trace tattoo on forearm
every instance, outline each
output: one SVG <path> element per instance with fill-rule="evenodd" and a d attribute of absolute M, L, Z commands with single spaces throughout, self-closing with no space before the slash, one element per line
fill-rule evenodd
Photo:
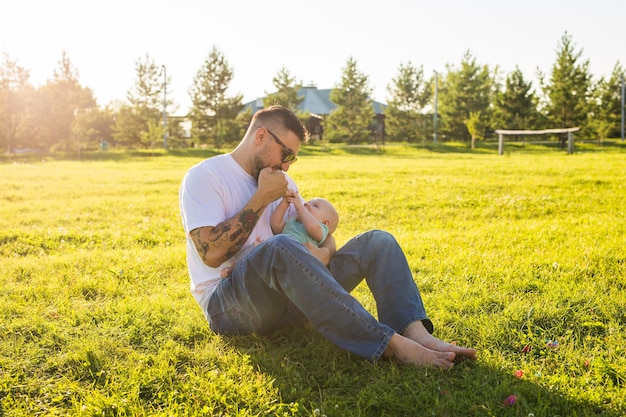
<path fill-rule="evenodd" d="M 227 253 L 226 256 L 227 260 L 228 259 L 236 255 L 241 249 L 243 245 L 243 243 L 233 246 Z"/>
<path fill-rule="evenodd" d="M 226 256 L 229 258 L 235 255 L 240 251 L 249 235 L 258 221 L 259 218 L 258 213 L 249 208 L 241 212 L 238 219 L 239 223 L 229 238 L 230 241 L 235 243 L 228 252 Z"/>
<path fill-rule="evenodd" d="M 239 220 L 243 227 L 245 232 L 251 232 L 259 219 L 258 213 L 253 211 L 252 209 L 248 209 L 242 211 L 239 217 Z"/>
<path fill-rule="evenodd" d="M 232 234 L 230 235 L 229 240 L 232 242 L 236 241 L 244 232 L 244 230 L 242 227 L 238 226 Z"/>
<path fill-rule="evenodd" d="M 190 232 L 190 235 L 198 252 L 204 260 L 209 249 L 209 244 L 205 242 L 202 241 L 200 237 L 200 229 L 195 229 Z"/>
<path fill-rule="evenodd" d="M 258 213 L 249 208 L 241 212 L 238 219 L 239 223 L 235 225 L 234 231 L 232 225 L 225 221 L 215 226 L 209 234 L 208 241 L 202 241 L 200 237 L 200 229 L 195 229 L 189 233 L 201 258 L 205 260 L 211 245 L 215 247 L 220 247 L 224 242 L 229 241 L 235 244 L 230 248 L 226 254 L 226 258 L 230 258 L 240 251 L 249 235 L 258 221 L 259 217 Z"/>
<path fill-rule="evenodd" d="M 222 243 L 228 239 L 228 233 L 231 229 L 230 225 L 226 223 L 220 223 L 213 229 L 209 235 L 209 239 L 212 244 L 217 247 L 221 246 Z"/>
<path fill-rule="evenodd" d="M 241 212 L 239 216 L 239 223 L 229 238 L 231 242 L 237 241 L 236 247 L 238 251 L 239 247 L 243 245 L 249 234 L 253 229 L 257 222 L 259 217 L 252 209 L 248 209 Z"/>

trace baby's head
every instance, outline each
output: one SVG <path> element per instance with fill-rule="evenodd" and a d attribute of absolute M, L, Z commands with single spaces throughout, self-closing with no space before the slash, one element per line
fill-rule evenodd
<path fill-rule="evenodd" d="M 329 230 L 329 234 L 332 234 L 336 229 L 338 225 L 339 219 L 338 213 L 331 203 L 327 200 L 322 198 L 317 197 L 309 200 L 305 205 L 306 207 L 319 221 L 327 226 Z"/>

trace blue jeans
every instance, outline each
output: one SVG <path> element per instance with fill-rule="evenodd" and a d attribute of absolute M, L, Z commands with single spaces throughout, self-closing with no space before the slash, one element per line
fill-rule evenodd
<path fill-rule="evenodd" d="M 296 325 L 309 321 L 317 331 L 337 346 L 360 356 L 373 359 L 380 358 L 394 333 L 402 333 L 411 322 L 422 320 L 426 328 L 432 333 L 432 323 L 428 319 L 418 290 L 403 252 L 393 236 L 384 231 L 374 230 L 356 236 L 337 251 L 327 267 L 310 253 L 304 245 L 285 235 L 277 235 L 259 244 L 247 257 L 236 264 L 230 276 L 222 281 L 210 299 L 207 312 L 211 329 L 220 334 L 268 333 L 285 326 Z M 364 278 L 376 301 L 378 320 L 371 315 L 350 293 Z"/>

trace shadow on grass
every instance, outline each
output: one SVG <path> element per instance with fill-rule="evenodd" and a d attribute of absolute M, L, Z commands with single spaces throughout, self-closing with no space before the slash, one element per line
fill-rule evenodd
<path fill-rule="evenodd" d="M 474 149 L 471 149 L 470 143 L 450 142 L 440 142 L 436 144 L 429 143 L 420 147 L 434 153 L 451 154 L 490 154 L 497 153 L 497 144 L 495 148 L 488 143 L 480 143 L 476 144 Z"/>
<path fill-rule="evenodd" d="M 400 148 L 407 147 L 425 150 L 436 154 L 483 155 L 498 155 L 498 142 L 491 140 L 476 142 L 476 147 L 472 150 L 468 142 L 408 143 L 388 143 L 384 145 L 364 144 L 353 145 L 322 143 L 318 142 L 303 146 L 300 152 L 302 156 L 356 155 L 368 156 L 407 157 Z M 93 150 L 78 152 L 74 151 L 52 152 L 36 150 L 10 154 L 4 153 L 0 155 L 0 163 L 32 163 L 53 160 L 112 161 L 127 161 L 145 158 L 155 158 L 167 156 L 204 159 L 220 154 L 231 151 L 232 147 L 222 149 L 202 148 L 107 150 Z M 523 153 L 535 153 L 558 152 L 567 154 L 567 148 L 562 148 L 560 141 L 523 141 L 507 140 L 504 146 L 504 154 Z M 626 152 L 626 143 L 618 139 L 612 139 L 601 142 L 595 141 L 575 141 L 574 153 L 597 153 L 608 152 L 615 153 Z"/>
<path fill-rule="evenodd" d="M 607 140 L 602 142 L 596 141 L 583 141 L 579 143 L 575 143 L 575 151 L 580 150 L 584 152 L 604 152 L 608 151 L 621 152 L 626 152 L 626 142 L 618 140 Z"/>
<path fill-rule="evenodd" d="M 422 415 L 443 416 L 569 416 L 617 416 L 623 414 L 584 401 L 568 398 L 552 387 L 544 387 L 524 377 L 520 378 L 483 364 L 466 361 L 458 364 L 449 371 L 419 369 L 388 361 L 367 361 L 335 347 L 309 327 L 294 329 L 286 329 L 269 336 L 230 337 L 222 339 L 249 357 L 253 366 L 273 379 L 284 403 L 297 403 L 305 409 L 303 414 L 314 413 L 315 409 L 328 416 L 418 416 Z M 504 404 L 513 394 L 515 398 L 514 404 Z"/>
<path fill-rule="evenodd" d="M 352 145 L 338 144 L 317 144 L 301 147 L 301 155 L 342 155 L 340 154 L 371 156 L 400 157 L 405 158 L 406 154 L 400 150 L 405 147 L 424 150 L 436 154 L 459 155 L 491 155 L 498 156 L 499 146 L 498 141 L 488 140 L 484 141 L 477 141 L 473 150 L 468 142 L 439 142 L 435 144 L 431 142 L 411 143 L 389 143 L 379 146 L 371 144 Z M 509 140 L 504 143 L 504 154 L 536 154 L 559 153 L 567 156 L 567 146 L 563 147 L 559 141 L 539 141 Z M 596 141 L 575 141 L 574 153 L 626 152 L 626 144 L 616 140 L 607 140 L 601 144 Z M 395 149 L 400 149 L 397 153 Z"/>
<path fill-rule="evenodd" d="M 552 152 L 566 154 L 568 153 L 567 143 L 564 144 L 557 140 L 534 141 L 530 141 L 509 139 L 504 142 L 504 154 L 517 153 L 531 153 L 535 154 Z M 599 153 L 606 152 L 613 153 L 626 152 L 626 143 L 619 140 L 606 140 L 602 142 L 595 140 L 579 140 L 574 142 L 574 146 L 573 150 L 574 154 L 579 153 Z M 497 154 L 499 145 L 497 141 L 484 141 L 479 144 L 480 148 L 491 149 Z"/>
<path fill-rule="evenodd" d="M 120 162 L 140 159 L 145 158 L 157 158 L 165 156 L 171 156 L 193 158 L 208 158 L 212 156 L 226 152 L 226 150 L 204 149 L 142 149 L 140 150 L 118 150 L 96 151 L 84 151 L 79 154 L 75 151 L 71 152 L 61 152 L 33 151 L 10 154 L 0 154 L 0 163 L 33 163 L 45 161 L 116 161 Z"/>

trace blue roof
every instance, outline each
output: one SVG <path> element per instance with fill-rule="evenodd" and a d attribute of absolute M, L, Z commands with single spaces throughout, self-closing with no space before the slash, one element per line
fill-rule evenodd
<path fill-rule="evenodd" d="M 337 106 L 330 99 L 330 94 L 333 89 L 318 89 L 312 86 L 305 87 L 302 87 L 298 93 L 299 96 L 304 97 L 298 108 L 299 111 L 309 112 L 321 116 L 330 114 Z M 252 108 L 252 114 L 263 107 L 263 98 L 259 98 L 244 105 L 244 109 Z M 379 102 L 373 101 L 374 110 L 376 114 L 382 114 L 386 105 Z"/>

